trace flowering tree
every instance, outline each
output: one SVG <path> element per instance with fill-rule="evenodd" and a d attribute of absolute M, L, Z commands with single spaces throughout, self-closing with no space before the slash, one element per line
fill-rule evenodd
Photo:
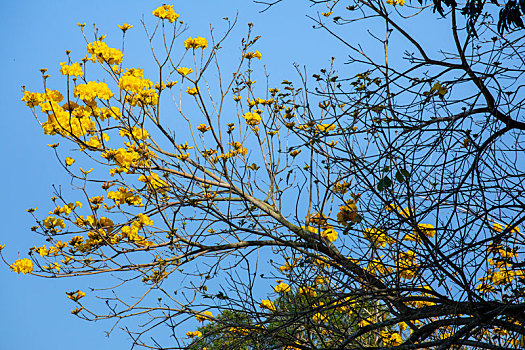
<path fill-rule="evenodd" d="M 83 302 L 86 292 L 78 290 L 66 293 L 77 306 L 70 312 L 87 320 L 113 319 L 116 325 L 134 322 L 142 326 L 126 328 L 135 345 L 153 348 L 237 348 L 260 349 L 365 348 L 444 349 L 455 346 L 473 349 L 513 349 L 525 344 L 524 264 L 518 258 L 525 245 L 519 226 L 525 221 L 523 157 L 525 121 L 520 114 L 523 103 L 523 38 L 517 33 L 499 34 L 490 16 L 475 24 L 477 37 L 457 28 L 464 26 L 454 5 L 447 16 L 449 47 L 417 39 L 409 27 L 416 18 L 433 19 L 430 8 L 414 8 L 400 1 L 357 1 L 351 5 L 333 1 L 314 1 L 326 7 L 311 21 L 348 47 L 353 75 L 333 63 L 313 76 L 298 68 L 296 83 L 284 79 L 278 87 L 261 83 L 260 53 L 250 24 L 233 72 L 225 72 L 219 54 L 235 23 L 228 22 L 223 35 L 181 39 L 182 27 L 172 6 L 163 5 L 152 12 L 159 19 L 155 27 L 146 29 L 158 70 L 155 78 L 125 64 L 123 49 L 111 48 L 97 32 L 94 41 L 86 39 L 87 55 L 79 62 L 68 54 L 68 61 L 61 63 L 60 73 L 67 78 L 62 92 L 46 87 L 51 77 L 43 70 L 43 92 L 25 91 L 22 99 L 40 122 L 45 134 L 57 136 L 76 146 L 77 157 L 64 153 L 57 143 L 51 145 L 78 191 L 53 195 L 55 209 L 42 217 L 29 208 L 37 223 L 34 229 L 49 243 L 31 248 L 28 256 L 10 264 L 12 271 L 46 277 L 115 276 L 115 285 L 91 292 L 106 302 L 107 308 Z M 355 36 L 339 29 L 368 20 L 372 44 L 381 47 L 381 54 L 369 52 L 354 42 Z M 173 338 L 159 339 L 155 331 L 159 325 L 167 325 Z M 399 54 L 392 46 L 407 50 L 403 61 Z M 132 27 L 124 23 L 123 35 Z"/>

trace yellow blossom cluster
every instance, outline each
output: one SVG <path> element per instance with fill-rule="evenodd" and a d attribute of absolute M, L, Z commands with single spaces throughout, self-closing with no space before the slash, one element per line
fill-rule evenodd
<path fill-rule="evenodd" d="M 127 23 L 123 23 L 125 24 L 119 25 L 118 26 L 124 33 L 128 30 L 134 27 L 133 26 L 133 25 Z"/>
<path fill-rule="evenodd" d="M 199 88 L 197 87 L 192 87 L 194 88 L 187 87 L 187 88 L 186 92 L 190 95 L 195 96 L 199 94 L 200 92 Z"/>
<path fill-rule="evenodd" d="M 411 279 L 415 277 L 417 273 L 417 269 L 420 265 L 415 262 L 416 258 L 416 253 L 410 250 L 399 253 L 398 258 L 396 262 L 396 268 L 402 278 L 407 279 Z"/>
<path fill-rule="evenodd" d="M 11 266 L 10 264 L 10 269 L 18 274 L 23 273 L 21 274 L 31 273 L 33 270 L 33 262 L 30 260 L 26 258 L 22 259 L 19 259 L 15 261 Z"/>
<path fill-rule="evenodd" d="M 312 317 L 312 321 L 316 323 L 324 322 L 328 322 L 327 316 L 324 315 L 320 313 L 315 313 Z"/>
<path fill-rule="evenodd" d="M 85 292 L 81 291 L 82 290 L 78 290 L 74 292 L 66 292 L 68 298 L 76 302 L 80 299 L 84 297 L 86 295 Z"/>
<path fill-rule="evenodd" d="M 131 127 L 131 130 L 123 129 L 119 130 L 119 135 L 122 137 L 127 137 L 133 140 L 145 140 L 149 138 L 149 134 L 148 133 L 145 129 L 138 127 L 133 126 L 135 127 Z"/>
<path fill-rule="evenodd" d="M 346 194 L 351 185 L 349 182 L 336 182 L 338 183 L 334 184 L 332 188 L 335 193 L 344 194 Z"/>
<path fill-rule="evenodd" d="M 60 65 L 61 65 L 61 69 L 60 70 L 61 74 L 66 75 L 80 77 L 84 74 L 83 73 L 82 68 L 80 64 L 76 62 L 70 65 L 67 65 L 66 62 L 61 62 Z"/>
<path fill-rule="evenodd" d="M 101 121 L 103 121 L 109 118 L 114 118 L 112 119 L 118 120 L 121 115 L 122 115 L 120 109 L 117 107 L 113 106 L 109 108 L 104 108 L 100 109 L 100 114 L 97 116 L 99 117 Z"/>
<path fill-rule="evenodd" d="M 315 289 L 313 287 L 307 286 L 300 286 L 297 291 L 297 294 L 300 295 L 305 295 L 313 298 L 317 297 L 317 293 Z"/>
<path fill-rule="evenodd" d="M 71 213 L 72 209 L 74 209 L 77 207 L 81 208 L 82 207 L 82 203 L 77 201 L 76 203 L 70 203 L 63 206 L 58 206 L 54 209 L 48 213 L 50 214 L 48 215 L 68 215 Z"/>
<path fill-rule="evenodd" d="M 118 86 L 123 90 L 129 93 L 125 98 L 130 105 L 135 106 L 156 105 L 158 102 L 158 93 L 153 87 L 153 82 L 148 79 L 144 78 L 143 71 L 142 69 L 131 68 L 126 71 L 119 80 Z"/>
<path fill-rule="evenodd" d="M 261 300 L 261 307 L 264 308 L 265 308 L 273 312 L 277 311 L 276 310 L 276 308 L 274 304 L 271 300 Z"/>
<path fill-rule="evenodd" d="M 253 112 L 248 112 L 244 114 L 243 117 L 246 121 L 246 124 L 251 126 L 258 125 L 261 121 L 261 117 L 259 113 Z"/>
<path fill-rule="evenodd" d="M 405 4 L 405 0 L 386 0 L 386 3 L 392 5 L 398 5 L 403 6 Z"/>
<path fill-rule="evenodd" d="M 60 249 L 58 247 L 54 246 L 46 247 L 46 245 L 41 246 L 43 247 L 36 247 L 36 246 L 30 249 L 30 250 L 35 252 L 42 256 L 42 257 L 51 255 L 52 256 L 56 256 L 60 253 Z M 64 244 L 67 245 L 67 244 L 68 243 Z"/>
<path fill-rule="evenodd" d="M 403 341 L 399 333 L 396 332 L 382 331 L 381 330 L 380 334 L 382 342 L 387 346 L 396 346 L 400 345 L 404 342 Z"/>
<path fill-rule="evenodd" d="M 97 97 L 104 100 L 109 100 L 114 95 L 111 91 L 106 83 L 100 82 L 91 81 L 86 84 L 80 84 L 75 87 L 74 92 L 74 96 L 79 98 L 87 102 L 92 101 Z"/>
<path fill-rule="evenodd" d="M 382 275 L 382 276 L 387 275 L 393 272 L 393 269 L 390 267 L 385 266 L 385 265 L 380 259 L 376 258 L 373 258 L 369 263 L 366 269 L 369 273 L 375 276 Z"/>
<path fill-rule="evenodd" d="M 107 232 L 111 232 L 114 225 L 113 221 L 110 219 L 105 217 L 101 217 L 98 219 L 92 215 L 90 215 L 86 217 L 82 216 L 79 216 L 76 220 L 76 224 L 78 227 L 105 228 Z"/>
<path fill-rule="evenodd" d="M 509 225 L 506 225 L 504 226 L 498 223 L 494 223 L 492 229 L 497 232 L 501 232 L 505 229 L 509 229 Z M 510 233 L 519 233 L 520 231 L 519 227 L 515 226 L 510 228 Z"/>
<path fill-rule="evenodd" d="M 245 53 L 243 55 L 244 58 L 251 59 L 256 58 L 260 60 L 262 56 L 260 52 L 258 51 L 253 51 Z"/>
<path fill-rule="evenodd" d="M 359 222 L 359 218 L 358 209 L 356 205 L 356 203 L 353 199 L 349 199 L 347 200 L 346 200 L 344 205 L 339 207 L 340 211 L 337 214 L 337 221 L 342 224 L 346 225 L 351 222 L 355 223 Z"/>
<path fill-rule="evenodd" d="M 151 192 L 157 191 L 162 194 L 165 194 L 167 190 L 169 187 L 168 183 L 160 178 L 158 174 L 154 173 L 151 173 L 151 175 L 141 175 L 138 179 L 139 181 L 144 182 L 147 186 L 149 191 L 153 191 Z"/>
<path fill-rule="evenodd" d="M 208 131 L 211 130 L 211 127 L 204 124 L 201 124 L 197 126 L 196 129 L 203 133 Z"/>
<path fill-rule="evenodd" d="M 134 194 L 133 190 L 131 190 L 125 187 L 121 187 L 116 191 L 108 191 L 107 195 L 109 199 L 113 199 L 118 207 L 122 204 L 125 204 L 138 206 L 142 206 L 142 198 L 138 195 Z"/>
<path fill-rule="evenodd" d="M 189 37 L 184 43 L 184 47 L 187 49 L 191 49 L 189 48 L 196 49 L 200 48 L 205 49 L 207 46 L 207 41 L 205 38 L 201 37 L 193 38 Z"/>
<path fill-rule="evenodd" d="M 38 93 L 34 93 L 29 91 L 24 91 L 24 95 L 21 100 L 25 102 L 25 103 L 28 107 L 33 108 L 40 105 L 40 104 L 46 100 L 46 98 L 45 94 Z"/>
<path fill-rule="evenodd" d="M 171 24 L 179 18 L 178 14 L 174 12 L 173 7 L 173 5 L 167 5 L 165 4 L 157 8 L 152 12 L 153 16 L 157 17 L 161 19 L 167 19 Z"/>
<path fill-rule="evenodd" d="M 134 167 L 141 166 L 145 166 L 149 165 L 149 161 L 139 153 L 138 153 L 134 147 L 128 147 L 127 151 L 125 148 L 113 149 L 108 149 L 100 155 L 109 161 L 113 161 L 120 169 L 114 171 L 113 174 L 117 172 L 128 172 Z"/>
<path fill-rule="evenodd" d="M 50 216 L 49 217 L 48 217 L 42 222 L 43 226 L 48 230 L 49 230 L 53 232 L 61 232 L 61 229 L 65 228 L 65 225 L 62 219 Z"/>
<path fill-rule="evenodd" d="M 191 338 L 200 337 L 202 337 L 202 333 L 199 331 L 190 331 L 186 333 L 187 336 Z"/>
<path fill-rule="evenodd" d="M 286 283 L 284 282 L 282 282 L 280 283 L 274 287 L 274 291 L 278 293 L 283 293 L 290 292 L 291 290 L 290 286 Z"/>
<path fill-rule="evenodd" d="M 336 125 L 332 123 L 333 124 L 327 123 L 323 124 L 317 124 L 316 126 L 316 130 L 320 132 L 325 132 L 332 131 L 336 129 Z"/>
<path fill-rule="evenodd" d="M 203 322 L 209 320 L 213 320 L 213 316 L 212 312 L 208 311 L 203 311 L 195 316 L 198 322 Z"/>
<path fill-rule="evenodd" d="M 96 127 L 93 121 L 89 118 L 89 114 L 82 113 L 82 109 L 76 104 L 72 102 L 60 106 L 58 103 L 62 101 L 63 97 L 58 91 L 46 89 L 46 94 L 34 93 L 25 91 L 22 100 L 30 107 L 40 106 L 42 113 L 48 114 L 48 120 L 42 124 L 45 134 L 53 135 L 58 134 L 70 136 L 71 135 L 78 137 L 85 135 L 89 132 L 93 131 Z"/>
<path fill-rule="evenodd" d="M 511 284 L 516 278 L 525 279 L 525 269 L 513 269 L 512 259 L 517 258 L 519 253 L 509 248 L 505 248 L 498 244 L 489 243 L 487 251 L 495 256 L 488 259 L 490 267 L 486 275 L 478 279 L 483 282 L 475 288 L 481 292 L 485 293 L 494 292 L 496 287 Z"/>
<path fill-rule="evenodd" d="M 418 228 L 420 232 L 424 235 L 429 238 L 433 237 L 435 235 L 436 231 L 433 225 L 431 224 L 418 224 Z M 421 242 L 421 237 L 418 232 L 414 229 L 413 233 L 408 234 L 402 239 L 406 241 Z"/>
<path fill-rule="evenodd" d="M 368 228 L 363 231 L 363 236 L 375 246 L 378 247 L 384 247 L 387 245 L 385 244 L 390 244 L 395 243 L 395 240 L 388 236 L 385 231 L 382 230 L 377 228 Z"/>
<path fill-rule="evenodd" d="M 331 242 L 333 242 L 337 240 L 338 234 L 333 228 L 328 228 L 328 229 L 321 231 L 321 237 L 325 238 Z"/>
<path fill-rule="evenodd" d="M 264 105 L 270 105 L 276 101 L 273 98 L 269 99 L 263 99 L 259 98 L 251 100 L 248 97 L 247 99 L 247 103 L 250 108 L 251 108 L 259 104 Z M 240 97 L 236 98 L 233 99 L 240 101 Z"/>
<path fill-rule="evenodd" d="M 372 317 L 369 317 L 361 319 L 359 323 L 358 322 L 358 327 L 360 327 L 361 328 L 369 325 L 375 323 L 375 322 Z"/>
<path fill-rule="evenodd" d="M 105 42 L 99 41 L 95 41 L 87 45 L 87 49 L 88 53 L 92 54 L 90 60 L 95 61 L 97 58 L 100 63 L 106 63 L 110 65 L 117 65 L 122 63 L 123 55 L 121 51 L 115 48 L 110 48 Z"/>
<path fill-rule="evenodd" d="M 180 75 L 185 76 L 193 72 L 194 71 L 190 68 L 182 67 L 177 68 L 176 70 Z"/>
<path fill-rule="evenodd" d="M 145 226 L 149 226 L 153 225 L 152 220 L 145 214 L 138 214 L 138 220 L 133 221 L 131 225 L 121 227 L 121 231 L 122 237 L 126 238 L 130 241 L 140 246 L 149 246 L 153 244 L 153 242 L 147 240 L 142 236 L 138 234 L 139 230 L 145 227 Z"/>

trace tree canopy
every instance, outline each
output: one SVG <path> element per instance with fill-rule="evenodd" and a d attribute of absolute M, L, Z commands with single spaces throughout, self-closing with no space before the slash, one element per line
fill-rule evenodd
<path fill-rule="evenodd" d="M 134 346 L 159 349 L 451 349 L 516 349 L 525 345 L 525 241 L 521 228 L 525 220 L 524 121 L 523 112 L 524 39 L 520 31 L 506 25 L 504 34 L 494 16 L 464 18 L 454 3 L 441 21 L 430 6 L 412 6 L 402 0 L 360 0 L 350 3 L 338 1 L 312 1 L 311 24 L 348 49 L 347 57 L 328 57 L 328 65 L 317 72 L 297 65 L 294 77 L 274 77 L 262 67 L 265 53 L 258 50 L 259 35 L 252 24 L 240 29 L 234 19 L 224 19 L 220 28 L 186 39 L 184 18 L 171 4 L 152 9 L 157 24 L 144 27 L 157 71 L 151 73 L 127 64 L 124 47 L 126 31 L 138 29 L 128 24 L 121 24 L 122 48 L 113 47 L 102 33 L 89 31 L 79 22 L 86 44 L 85 57 L 70 54 L 55 70 L 65 77 L 59 90 L 48 88 L 55 75 L 43 68 L 41 91 L 25 90 L 22 99 L 37 119 L 75 189 L 53 193 L 54 209 L 47 214 L 31 208 L 36 224 L 32 229 L 46 240 L 29 249 L 27 257 L 8 263 L 14 272 L 52 278 L 106 275 L 115 283 L 94 291 L 69 290 L 66 296 L 76 304 L 71 313 L 87 320 L 109 319 L 129 333 Z M 233 30 L 246 30 L 235 62 L 224 62 L 220 54 L 233 46 L 229 41 Z M 418 28 L 424 23 L 442 34 L 440 43 L 424 37 Z M 103 304 L 84 302 L 87 292 L 97 296 Z M 276 1 L 266 3 L 266 8 L 280 5 Z M 157 336 L 161 325 L 168 335 Z"/>

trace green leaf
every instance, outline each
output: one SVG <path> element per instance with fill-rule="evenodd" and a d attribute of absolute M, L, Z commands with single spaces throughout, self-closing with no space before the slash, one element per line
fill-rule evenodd
<path fill-rule="evenodd" d="M 405 179 L 402 173 L 398 170 L 395 175 L 396 179 L 399 183 L 403 183 Z"/>
<path fill-rule="evenodd" d="M 392 180 L 387 176 L 385 176 L 382 180 L 381 179 L 377 185 L 377 189 L 380 191 L 382 191 L 389 187 L 393 184 Z"/>
<path fill-rule="evenodd" d="M 410 177 L 410 173 L 405 169 L 403 167 L 400 171 L 405 177 L 406 178 L 408 179 Z"/>

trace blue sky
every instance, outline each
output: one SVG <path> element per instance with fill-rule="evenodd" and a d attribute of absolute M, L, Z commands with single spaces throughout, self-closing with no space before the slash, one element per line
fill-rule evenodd
<path fill-rule="evenodd" d="M 141 49 L 146 43 L 140 20 L 144 13 L 146 22 L 153 23 L 151 11 L 163 3 L 158 1 L 107 1 L 92 0 L 83 2 L 47 1 L 2 1 L 0 6 L 3 16 L 0 27 L 4 35 L 0 69 L 3 80 L 1 96 L 2 116 L 5 131 L 0 138 L 3 160 L 0 171 L 1 216 L 4 224 L 0 238 L 0 244 L 7 244 L 2 254 L 10 262 L 26 255 L 29 247 L 46 243 L 28 229 L 34 224 L 26 209 L 37 206 L 42 215 L 51 209 L 52 185 L 60 186 L 66 192 L 70 187 L 68 178 L 58 166 L 53 151 L 45 144 L 57 141 L 44 134 L 28 108 L 20 101 L 23 84 L 29 91 L 42 91 L 40 68 L 48 68 L 50 74 L 58 79 L 54 83 L 60 88 L 58 77 L 59 62 L 65 61 L 64 51 L 69 48 L 76 57 L 84 56 L 86 47 L 76 22 L 87 22 L 87 33 L 94 22 L 102 33 L 107 33 L 109 42 L 117 40 L 121 35 L 117 25 L 126 22 L 135 26 L 127 35 L 134 61 L 139 63 L 149 51 Z M 4 264 L 0 269 L 0 309 L 1 349 L 63 349 L 73 347 L 77 350 L 92 349 L 129 349 L 129 342 L 126 335 L 117 329 L 109 338 L 103 337 L 112 324 L 107 322 L 88 323 L 69 314 L 74 304 L 66 298 L 65 292 L 78 289 L 86 290 L 96 281 L 83 279 L 44 279 L 13 274 Z M 311 21 L 305 17 L 307 6 L 298 6 L 295 0 L 292 8 L 286 4 L 261 14 L 261 8 L 246 0 L 235 1 L 195 0 L 173 2 L 175 10 L 189 26 L 188 35 L 207 35 L 210 24 L 219 27 L 223 17 L 234 18 L 238 10 L 239 18 L 234 37 L 239 38 L 246 33 L 247 23 L 253 22 L 255 35 L 263 35 L 257 47 L 263 54 L 263 63 L 276 81 L 298 78 L 292 63 L 306 64 L 312 72 L 327 65 L 331 56 L 341 56 L 340 48 L 318 31 L 311 30 Z M 231 48 L 238 50 L 240 45 L 238 41 L 230 41 Z"/>

